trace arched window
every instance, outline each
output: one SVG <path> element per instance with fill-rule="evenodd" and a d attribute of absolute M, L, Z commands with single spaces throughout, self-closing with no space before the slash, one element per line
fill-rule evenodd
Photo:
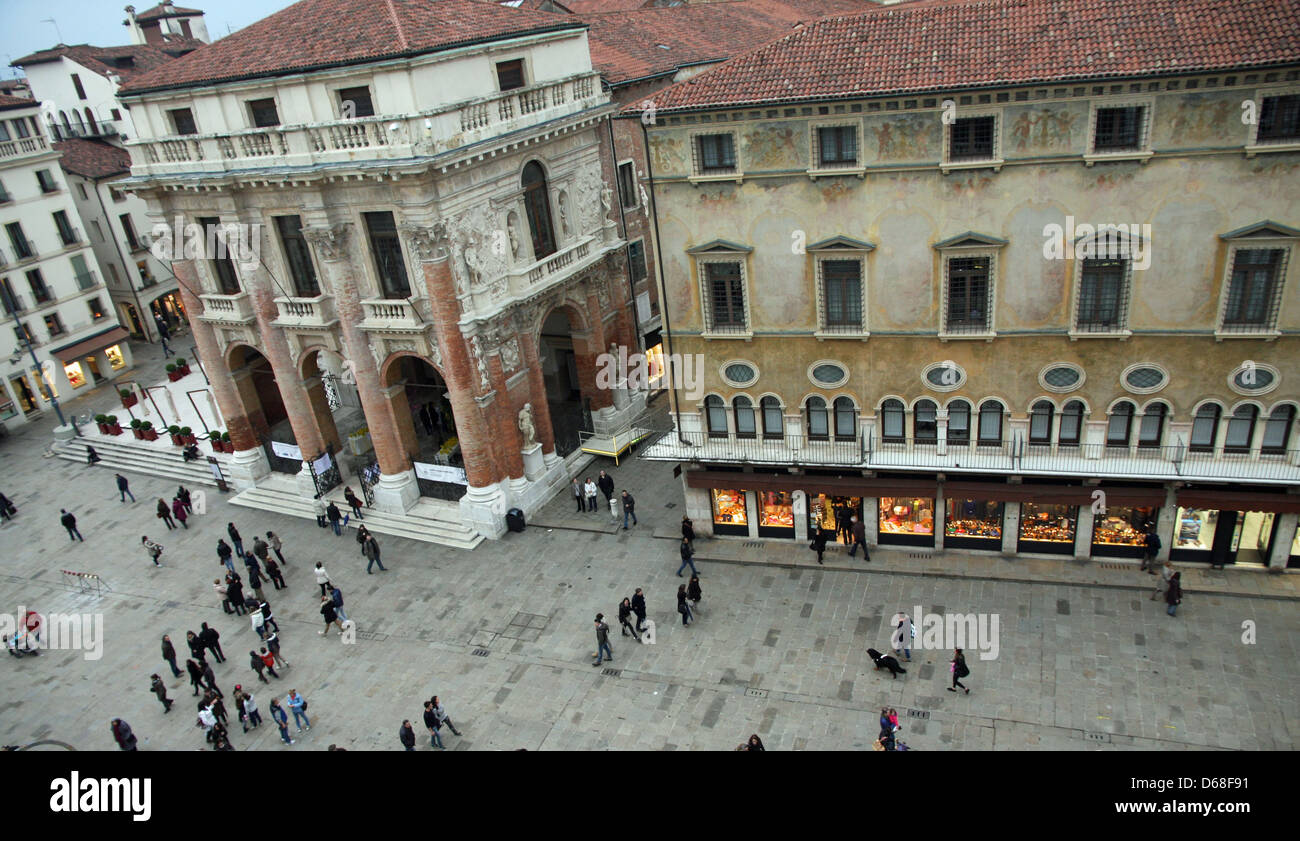
<path fill-rule="evenodd" d="M 1228 453 L 1245 453 L 1249 452 L 1254 432 L 1254 428 L 1258 413 L 1257 408 L 1251 405 L 1243 405 L 1238 408 L 1228 420 L 1224 451 Z"/>
<path fill-rule="evenodd" d="M 756 421 L 752 401 L 746 396 L 736 396 L 733 401 L 736 434 L 738 438 L 754 438 L 756 434 Z"/>
<path fill-rule="evenodd" d="M 1189 449 L 1198 452 L 1212 452 L 1216 441 L 1218 427 L 1222 412 L 1222 407 L 1217 404 L 1212 403 L 1201 406 L 1197 411 L 1194 418 L 1190 439 Z"/>
<path fill-rule="evenodd" d="M 1139 447 L 1160 447 L 1167 410 L 1166 406 L 1160 402 L 1148 406 L 1144 412 L 1139 425 L 1139 438 L 1138 443 Z"/>
<path fill-rule="evenodd" d="M 970 441 L 970 430 L 971 408 L 970 404 L 963 400 L 958 400 L 949 404 L 948 411 L 949 415 L 946 441 L 950 444 L 968 445 Z"/>
<path fill-rule="evenodd" d="M 920 400 L 915 405 L 913 411 L 913 437 L 917 443 L 937 443 L 937 406 L 932 400 Z"/>
<path fill-rule="evenodd" d="M 814 396 L 808 399 L 806 406 L 806 420 L 809 439 L 824 440 L 828 438 L 829 432 L 827 406 L 823 398 Z"/>
<path fill-rule="evenodd" d="M 545 174 L 540 164 L 535 161 L 531 161 L 524 167 L 522 175 L 523 197 L 535 258 L 541 259 L 554 253 L 556 248 L 551 216 L 549 193 Z"/>
<path fill-rule="evenodd" d="M 887 399 L 881 405 L 881 435 L 883 441 L 903 441 L 905 437 L 905 408 L 901 401 L 894 399 Z"/>
<path fill-rule="evenodd" d="M 765 439 L 783 439 L 784 435 L 782 410 L 779 401 L 774 396 L 763 397 L 760 403 L 763 419 L 763 435 Z"/>
<path fill-rule="evenodd" d="M 1083 416 L 1085 411 L 1084 404 L 1076 399 L 1066 403 L 1062 410 L 1058 433 L 1058 445 L 1077 446 L 1080 442 Z"/>
<path fill-rule="evenodd" d="M 714 395 L 710 395 L 705 399 L 708 433 L 709 437 L 726 437 L 728 433 L 725 405 L 721 397 Z"/>
<path fill-rule="evenodd" d="M 1031 444 L 1049 444 L 1051 439 L 1052 426 L 1054 407 L 1050 401 L 1040 400 L 1032 406 L 1030 415 L 1029 440 Z"/>
<path fill-rule="evenodd" d="M 1106 445 L 1116 447 L 1126 447 L 1129 443 L 1131 432 L 1131 424 L 1135 409 L 1134 404 L 1128 401 L 1124 401 L 1113 407 L 1108 423 Z"/>
<path fill-rule="evenodd" d="M 837 440 L 854 440 L 856 436 L 856 419 L 857 413 L 855 405 L 850 398 L 842 396 L 836 399 L 833 404 L 835 419 L 835 436 Z"/>
<path fill-rule="evenodd" d="M 1294 407 L 1286 405 L 1276 407 L 1271 413 L 1265 423 L 1261 452 L 1274 454 L 1285 453 L 1295 413 Z"/>
<path fill-rule="evenodd" d="M 992 399 L 981 404 L 979 410 L 978 444 L 989 446 L 1001 444 L 1002 436 L 1003 405 Z"/>

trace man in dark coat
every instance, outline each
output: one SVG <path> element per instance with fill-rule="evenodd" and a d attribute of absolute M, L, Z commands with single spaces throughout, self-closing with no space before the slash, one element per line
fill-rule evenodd
<path fill-rule="evenodd" d="M 599 488 L 603 494 L 606 500 L 606 506 L 608 506 L 609 502 L 613 495 L 615 486 L 612 477 L 602 470 L 599 475 L 597 482 Z"/>
<path fill-rule="evenodd" d="M 170 665 L 174 677 L 178 677 L 182 675 L 182 671 L 178 668 L 176 661 L 176 651 L 168 635 L 163 635 L 161 647 L 163 659 Z"/>
<path fill-rule="evenodd" d="M 224 654 L 219 643 L 220 634 L 214 629 L 209 627 L 206 622 L 202 624 L 202 629 L 198 635 L 205 647 L 213 653 L 218 663 L 225 662 Z"/>
<path fill-rule="evenodd" d="M 409 720 L 404 720 L 399 730 L 399 740 L 406 751 L 415 751 L 415 735 L 411 724 Z"/>
<path fill-rule="evenodd" d="M 191 651 L 192 657 L 195 660 L 202 666 L 206 663 L 206 646 L 200 637 L 194 631 L 187 631 L 186 637 L 186 641 Z"/>
<path fill-rule="evenodd" d="M 164 706 L 165 713 L 169 712 L 174 702 L 168 698 L 167 694 L 166 687 L 159 675 L 155 673 L 151 677 L 151 690 L 157 697 Z"/>
<path fill-rule="evenodd" d="M 342 513 L 335 503 L 331 501 L 328 505 L 326 511 L 327 518 L 337 537 L 342 535 L 341 527 Z"/>
<path fill-rule="evenodd" d="M 856 551 L 859 545 L 862 547 L 864 554 L 864 562 L 870 562 L 869 551 L 865 541 L 866 540 L 865 527 L 864 523 L 855 516 L 851 520 L 852 524 L 851 528 L 853 540 L 853 545 L 849 554 L 850 557 L 856 557 Z"/>
<path fill-rule="evenodd" d="M 227 596 L 237 615 L 243 616 L 246 611 L 242 581 L 236 573 L 230 573 L 227 577 Z"/>
<path fill-rule="evenodd" d="M 624 489 L 621 494 L 622 498 L 622 505 L 624 513 L 623 522 L 623 529 L 628 530 L 628 518 L 631 517 L 632 525 L 637 525 L 637 518 L 635 514 L 635 499 Z"/>
<path fill-rule="evenodd" d="M 113 736 L 122 751 L 137 751 L 137 740 L 128 724 L 123 720 L 119 718 L 113 718 L 110 723 Z"/>
<path fill-rule="evenodd" d="M 646 602 L 641 588 L 637 588 L 631 601 L 631 606 L 633 611 L 637 617 L 637 631 L 645 631 L 646 609 Z"/>
<path fill-rule="evenodd" d="M 67 530 L 72 541 L 85 541 L 76 526 L 76 517 L 65 509 L 61 509 L 61 523 Z"/>

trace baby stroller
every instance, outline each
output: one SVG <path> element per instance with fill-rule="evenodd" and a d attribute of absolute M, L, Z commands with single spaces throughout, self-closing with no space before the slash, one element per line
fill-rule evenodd
<path fill-rule="evenodd" d="M 40 652 L 38 648 L 33 648 L 31 642 L 32 634 L 27 630 L 16 632 L 10 636 L 5 638 L 5 643 L 6 649 L 10 655 L 15 657 L 32 656 L 38 656 Z"/>
<path fill-rule="evenodd" d="M 901 667 L 896 658 L 888 655 L 883 655 L 878 651 L 874 649 L 868 649 L 868 654 L 873 661 L 877 670 L 887 668 L 895 680 L 899 674 L 905 674 L 906 670 Z"/>

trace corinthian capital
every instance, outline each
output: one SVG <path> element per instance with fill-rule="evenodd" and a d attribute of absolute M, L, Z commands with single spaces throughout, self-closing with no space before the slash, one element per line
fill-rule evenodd
<path fill-rule="evenodd" d="M 350 237 L 352 225 L 347 222 L 328 227 L 321 227 L 303 228 L 301 232 L 323 261 L 330 262 L 340 261 L 346 258 L 348 237 Z"/>
<path fill-rule="evenodd" d="M 400 225 L 399 230 L 406 239 L 416 259 L 421 262 L 432 262 L 444 259 L 449 255 L 446 223 L 440 220 L 429 226 L 406 224 Z"/>

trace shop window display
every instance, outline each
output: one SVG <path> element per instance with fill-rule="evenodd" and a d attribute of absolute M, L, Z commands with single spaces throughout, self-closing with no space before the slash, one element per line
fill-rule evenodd
<path fill-rule="evenodd" d="M 792 497 L 790 493 L 779 491 L 765 491 L 760 494 L 759 505 L 760 520 L 758 524 L 762 527 L 789 528 L 793 530 L 794 524 Z"/>
<path fill-rule="evenodd" d="M 1213 548 L 1214 537 L 1219 514 L 1217 510 L 1186 508 L 1179 507 L 1175 530 L 1175 547 L 1180 549 L 1209 550 Z"/>
<path fill-rule="evenodd" d="M 126 364 L 121 350 L 118 344 L 105 349 L 105 354 L 113 370 L 119 370 L 125 367 Z"/>
<path fill-rule="evenodd" d="M 65 374 L 71 386 L 75 389 L 84 386 L 86 382 L 83 371 L 79 362 L 65 364 Z"/>
<path fill-rule="evenodd" d="M 881 534 L 933 534 L 933 518 L 934 500 L 921 498 L 882 498 L 879 500 L 880 510 L 879 529 Z"/>
<path fill-rule="evenodd" d="M 1147 532 L 1155 527 L 1158 509 L 1154 507 L 1108 507 L 1104 516 L 1099 514 L 1094 518 L 1093 548 L 1095 552 L 1102 554 L 1119 554 L 1127 556 L 1131 553 L 1118 550 L 1131 549 L 1140 554 L 1144 550 Z"/>
<path fill-rule="evenodd" d="M 1077 506 L 1033 503 L 1025 501 L 1022 505 L 1020 532 L 1020 540 L 1060 544 L 1066 546 L 1073 546 L 1075 535 Z"/>
<path fill-rule="evenodd" d="M 1000 543 L 1002 535 L 1004 506 L 1002 502 L 980 500 L 946 499 L 946 503 L 945 538 L 966 538 L 981 539 Z"/>
<path fill-rule="evenodd" d="M 1269 560 L 1275 516 L 1273 512 L 1255 512 L 1238 512 L 1231 550 L 1236 563 L 1258 564 L 1267 565 Z"/>
<path fill-rule="evenodd" d="M 745 495 L 745 491 L 741 490 L 721 489 L 713 489 L 712 494 L 715 525 L 734 525 L 745 526 L 747 522 Z"/>
<path fill-rule="evenodd" d="M 828 496 L 824 494 L 809 494 L 809 532 L 811 537 L 817 529 L 833 534 L 840 533 L 841 527 L 847 532 L 850 517 L 854 515 L 861 516 L 861 497 Z"/>

